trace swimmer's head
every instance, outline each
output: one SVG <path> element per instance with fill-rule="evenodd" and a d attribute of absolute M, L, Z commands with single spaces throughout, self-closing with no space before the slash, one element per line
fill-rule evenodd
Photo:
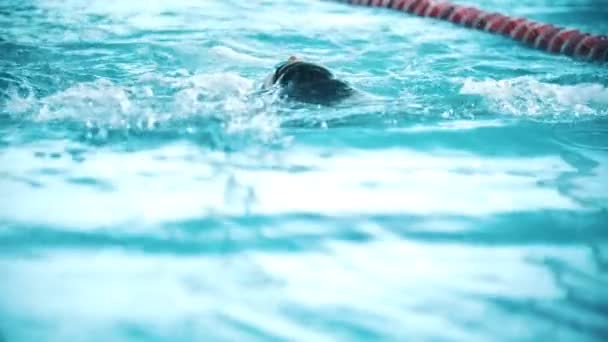
<path fill-rule="evenodd" d="M 329 105 L 337 102 L 351 96 L 354 92 L 352 88 L 342 81 L 335 79 L 333 74 L 327 68 L 311 63 L 302 61 L 296 57 L 292 56 L 285 62 L 278 65 L 274 72 L 269 78 L 267 82 L 267 86 L 277 85 L 281 95 L 289 99 L 307 103 Z"/>

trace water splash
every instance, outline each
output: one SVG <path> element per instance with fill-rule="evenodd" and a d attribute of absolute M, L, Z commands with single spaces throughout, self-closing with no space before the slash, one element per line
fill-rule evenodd
<path fill-rule="evenodd" d="M 572 119 L 572 115 L 577 117 L 592 116 L 603 116 L 608 115 L 608 88 L 600 84 L 587 83 L 571 85 L 563 85 L 541 81 L 528 75 L 509 79 L 499 80 L 486 79 L 486 80 L 466 79 L 463 84 L 460 93 L 466 95 L 480 95 L 487 100 L 492 109 L 500 113 L 518 116 L 524 116 L 541 117 L 545 116 Z"/>

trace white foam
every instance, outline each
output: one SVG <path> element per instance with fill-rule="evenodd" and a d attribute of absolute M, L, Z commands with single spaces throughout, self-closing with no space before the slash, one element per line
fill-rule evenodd
<path fill-rule="evenodd" d="M 232 72 L 222 72 L 218 73 L 195 74 L 189 77 L 181 78 L 177 79 L 176 85 L 180 87 L 185 87 L 198 88 L 211 95 L 232 96 L 230 95 L 242 96 L 248 93 L 251 89 L 253 85 L 253 81 Z"/>
<path fill-rule="evenodd" d="M 104 121 L 113 121 L 121 118 L 126 114 L 130 112 L 132 108 L 132 104 L 125 88 L 118 86 L 107 80 L 101 79 L 91 83 L 81 83 L 53 95 L 44 98 L 40 101 L 41 105 L 41 109 L 35 119 L 42 121 L 69 118 L 85 121 L 100 119 Z"/>
<path fill-rule="evenodd" d="M 173 121 L 189 120 L 204 117 L 218 118 L 224 122 L 225 134 L 253 132 L 257 138 L 265 141 L 275 138 L 280 126 L 280 120 L 264 100 L 249 98 L 255 82 L 232 72 L 206 73 L 192 74 L 184 69 L 165 74 L 149 73 L 141 76 L 137 85 L 131 86 L 118 84 L 106 79 L 78 84 L 38 100 L 32 95 L 24 98 L 14 94 L 10 97 L 7 106 L 11 113 L 23 115 L 32 112 L 32 120 L 42 122 L 61 120 L 68 120 L 85 124 L 89 129 L 100 129 L 93 134 L 96 139 L 106 139 L 107 129 L 129 129 L 134 128 L 151 131 L 159 125 L 169 124 Z M 190 134 L 196 134 L 196 128 L 188 127 L 184 130 Z M 159 106 L 157 96 L 163 96 L 163 105 Z"/>
<path fill-rule="evenodd" d="M 34 116 L 34 120 L 43 121 L 62 119 L 73 119 L 85 122 L 91 121 L 105 123 L 113 123 L 126 119 L 133 118 L 150 113 L 153 109 L 149 102 L 139 100 L 148 100 L 154 97 L 154 91 L 151 85 L 155 83 L 171 93 L 174 114 L 186 116 L 216 109 L 225 110 L 229 115 L 235 112 L 242 113 L 249 110 L 245 97 L 253 87 L 253 81 L 234 73 L 189 74 L 185 71 L 179 71 L 171 75 L 147 74 L 140 78 L 144 85 L 130 87 L 120 85 L 104 79 L 86 83 L 80 83 L 42 99 L 38 100 L 39 112 Z M 20 112 L 33 107 L 34 99 L 13 96 L 9 104 L 12 112 Z"/>
<path fill-rule="evenodd" d="M 210 48 L 210 52 L 221 58 L 225 58 L 233 62 L 243 64 L 241 63 L 251 64 L 249 65 L 267 66 L 269 65 L 269 61 L 265 59 L 256 57 L 252 55 L 237 51 L 229 47 L 225 46 L 215 46 Z"/>
<path fill-rule="evenodd" d="M 572 85 L 562 85 L 540 81 L 532 77 L 526 76 L 502 80 L 485 79 L 487 80 L 466 79 L 460 91 L 461 94 L 480 95 L 486 99 L 494 109 L 507 114 L 521 116 L 566 115 L 570 114 L 581 115 L 604 115 L 608 114 L 606 107 L 608 103 L 608 89 L 601 84 L 587 83 Z"/>
<path fill-rule="evenodd" d="M 16 114 L 23 114 L 31 110 L 34 105 L 35 105 L 36 101 L 32 91 L 28 91 L 28 94 L 24 97 L 20 96 L 15 89 L 10 89 L 8 92 L 8 99 L 6 103 L 6 110 L 11 113 Z"/>

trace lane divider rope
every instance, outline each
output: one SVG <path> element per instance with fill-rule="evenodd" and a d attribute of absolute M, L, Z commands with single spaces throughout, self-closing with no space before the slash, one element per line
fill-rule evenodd
<path fill-rule="evenodd" d="M 522 18 L 507 16 L 499 13 L 483 11 L 474 7 L 459 5 L 437 0 L 331 0 L 339 2 L 357 5 L 386 8 L 405 12 L 423 17 L 429 17 L 454 23 L 465 27 L 502 35 L 523 43 L 531 47 L 551 53 L 565 55 L 589 61 L 600 62 L 608 62 L 608 35 L 595 35 Z"/>

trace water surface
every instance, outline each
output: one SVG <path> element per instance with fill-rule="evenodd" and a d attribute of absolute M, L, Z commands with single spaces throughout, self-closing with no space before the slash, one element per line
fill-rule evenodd
<path fill-rule="evenodd" d="M 6 0 L 0 6 L 0 340 L 13 341 L 293 341 L 381 340 L 450 341 L 601 341 L 608 338 L 608 71 L 605 65 L 591 64 L 526 48 L 505 39 L 439 22 L 382 10 L 309 0 L 222 1 L 162 0 L 141 2 L 109 1 Z M 256 86 L 277 63 L 293 54 L 326 65 L 367 96 L 337 107 L 293 106 L 267 96 L 252 96 Z M 479 1 L 467 2 L 489 9 L 598 33 L 608 33 L 608 7 L 603 1 Z"/>

